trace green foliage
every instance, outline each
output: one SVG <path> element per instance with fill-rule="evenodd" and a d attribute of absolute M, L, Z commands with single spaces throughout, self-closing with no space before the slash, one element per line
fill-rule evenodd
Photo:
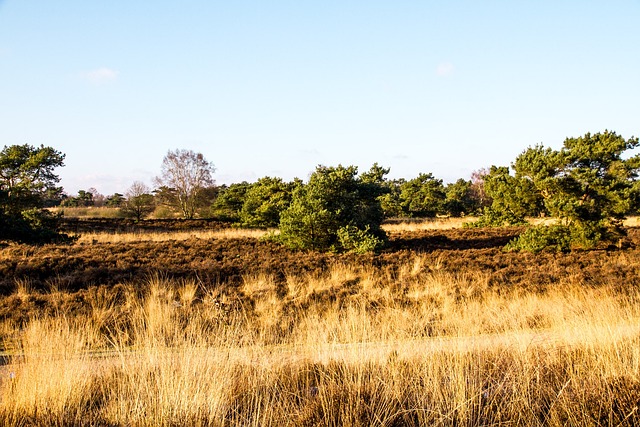
<path fill-rule="evenodd" d="M 621 225 L 626 212 L 634 209 L 638 199 L 637 192 L 638 188 L 635 182 L 640 166 L 640 154 L 623 159 L 623 153 L 639 146 L 638 138 L 630 138 L 626 140 L 614 132 L 606 131 L 602 133 L 592 134 L 588 133 L 578 138 L 567 138 L 562 149 L 557 151 L 539 146 L 529 148 L 516 159 L 514 166 L 517 176 L 530 182 L 540 196 L 547 211 L 570 230 L 572 245 L 587 248 L 596 247 L 601 241 L 615 243 L 625 234 Z"/>
<path fill-rule="evenodd" d="M 28 243 L 42 243 L 67 240 L 68 236 L 60 234 L 56 231 L 58 223 L 59 216 L 51 214 L 49 211 L 36 208 L 31 208 L 22 211 L 19 216 L 0 214 L 0 223 L 2 231 L 0 234 L 0 239 L 10 240 Z"/>
<path fill-rule="evenodd" d="M 502 167 L 492 166 L 484 178 L 484 191 L 491 200 L 491 205 L 484 208 L 482 217 L 476 222 L 469 225 L 474 227 L 518 225 L 526 224 L 526 216 L 538 216 L 543 210 L 542 197 L 537 191 L 531 180 L 518 176 L 510 175 L 508 167 Z"/>
<path fill-rule="evenodd" d="M 218 220 L 233 222 L 239 221 L 240 217 L 240 211 L 242 210 L 245 200 L 246 194 L 253 185 L 245 181 L 239 183 L 234 183 L 228 186 L 224 185 L 220 186 L 218 194 L 211 207 L 211 215 Z"/>
<path fill-rule="evenodd" d="M 385 240 L 378 237 L 371 233 L 368 226 L 363 229 L 350 225 L 338 228 L 337 233 L 339 248 L 344 251 L 362 254 L 375 251 L 383 247 L 385 243 Z"/>
<path fill-rule="evenodd" d="M 458 217 L 465 215 L 474 215 L 480 210 L 480 202 L 476 196 L 476 193 L 472 182 L 460 178 L 459 180 L 446 186 L 445 190 L 446 196 L 444 204 L 444 209 L 449 216 Z"/>
<path fill-rule="evenodd" d="M 153 195 L 149 194 L 141 194 L 127 199 L 127 200 L 121 208 L 126 217 L 133 218 L 138 221 L 142 220 L 155 210 L 155 203 Z"/>
<path fill-rule="evenodd" d="M 108 196 L 107 196 L 105 204 L 105 206 L 110 207 L 117 208 L 122 206 L 126 200 L 123 194 L 117 193 L 112 194 L 114 195 Z"/>
<path fill-rule="evenodd" d="M 384 217 L 379 198 L 385 191 L 380 182 L 381 176 L 372 179 L 378 172 L 375 164 L 370 173 L 363 174 L 364 178 L 357 176 L 357 166 L 344 167 L 340 165 L 336 167 L 318 166 L 306 185 L 300 185 L 294 188 L 291 205 L 281 214 L 280 225 L 280 239 L 286 246 L 296 249 L 337 250 L 354 250 L 352 242 L 356 239 L 368 239 L 368 235 L 384 241 L 386 236 L 380 225 Z M 346 227 L 350 227 L 342 231 L 343 240 L 351 246 L 347 249 L 342 244 L 337 231 Z M 359 234 L 354 229 L 360 230 L 366 234 Z"/>
<path fill-rule="evenodd" d="M 62 201 L 61 206 L 66 207 L 88 207 L 94 205 L 93 194 L 89 191 L 79 190 L 77 196 L 73 197 L 67 197 Z"/>
<path fill-rule="evenodd" d="M 389 218 L 406 216 L 403 209 L 401 197 L 401 188 L 405 181 L 404 179 L 397 179 L 395 180 L 385 181 L 384 184 L 385 193 L 378 197 L 385 217 L 385 218 Z"/>
<path fill-rule="evenodd" d="M 282 179 L 278 178 L 264 177 L 249 187 L 244 196 L 244 202 L 238 216 L 243 226 L 250 227 L 264 228 L 277 227 L 280 221 L 280 215 L 290 204 L 293 190 L 296 186 L 301 185 L 301 181 L 295 181 L 291 183 L 285 183 Z"/>
<path fill-rule="evenodd" d="M 43 209 L 52 197 L 58 197 L 61 193 L 62 189 L 56 186 L 59 180 L 58 176 L 54 174 L 54 169 L 63 165 L 64 155 L 50 147 L 34 147 L 26 144 L 22 145 L 5 146 L 0 155 L 0 239 L 14 240 L 28 242 L 46 242 L 67 237 L 57 232 L 57 217 Z"/>
<path fill-rule="evenodd" d="M 445 189 L 442 180 L 434 178 L 431 173 L 423 174 L 402 184 L 400 197 L 402 205 L 403 211 L 407 216 L 418 217 L 434 217 L 439 213 L 444 212 L 444 204 L 446 197 Z"/>
<path fill-rule="evenodd" d="M 518 237 L 506 245 L 505 249 L 509 251 L 527 251 L 537 253 L 544 250 L 560 252 L 568 252 L 572 247 L 572 231 L 570 227 L 563 225 L 554 225 L 550 226 L 545 226 L 531 227 Z"/>

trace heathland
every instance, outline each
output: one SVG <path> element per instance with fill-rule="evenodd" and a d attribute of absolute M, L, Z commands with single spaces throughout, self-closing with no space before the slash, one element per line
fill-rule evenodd
<path fill-rule="evenodd" d="M 319 425 L 329 426 L 512 425 L 639 425 L 640 412 L 640 230 L 629 226 L 627 239 L 615 247 L 560 253 L 505 252 L 502 246 L 522 232 L 523 228 L 460 228 L 449 222 L 384 224 L 390 242 L 382 252 L 361 255 L 290 250 L 261 236 L 267 231 L 228 229 L 213 221 L 144 221 L 138 224 L 119 220 L 67 220 L 65 230 L 80 237 L 73 243 L 40 245 L 7 244 L 0 249 L 0 333 L 2 337 L 0 424 L 5 425 L 218 426 Z"/>

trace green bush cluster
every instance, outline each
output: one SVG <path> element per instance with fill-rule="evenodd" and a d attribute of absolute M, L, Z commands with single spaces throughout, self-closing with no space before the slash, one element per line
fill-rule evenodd
<path fill-rule="evenodd" d="M 375 166 L 367 173 L 357 176 L 357 166 L 344 167 L 340 165 L 336 167 L 319 166 L 311 176 L 308 183 L 295 188 L 290 206 L 282 213 L 280 221 L 280 242 L 293 249 L 342 250 L 364 251 L 365 246 L 374 249 L 380 247 L 386 239 L 386 235 L 381 226 L 384 216 L 379 198 L 385 191 L 381 182 L 388 170 L 380 170 Z"/>
<path fill-rule="evenodd" d="M 614 132 L 607 131 L 575 138 L 567 138 L 559 151 L 539 145 L 526 149 L 512 164 L 515 175 L 511 175 L 506 167 L 493 167 L 485 177 L 485 189 L 492 202 L 475 226 L 499 226 L 523 223 L 526 216 L 535 216 L 543 213 L 558 220 L 560 225 L 550 227 L 538 226 L 527 230 L 520 238 L 509 245 L 508 249 L 537 252 L 543 249 L 562 250 L 578 247 L 589 249 L 605 243 L 617 243 L 624 234 L 621 221 L 628 212 L 637 212 L 640 198 L 640 189 L 636 180 L 640 169 L 640 155 L 627 155 L 628 151 L 639 146 L 638 138 L 633 137 L 626 140 Z"/>
<path fill-rule="evenodd" d="M 60 179 L 53 172 L 55 168 L 63 165 L 64 155 L 50 147 L 41 146 L 35 147 L 26 144 L 22 145 L 5 146 L 0 153 L 0 240 L 10 240 L 34 243 L 43 243 L 67 238 L 68 237 L 58 232 L 58 217 L 44 209 L 52 198 L 60 198 L 63 189 L 55 186 Z"/>
<path fill-rule="evenodd" d="M 385 240 L 378 237 L 371 233 L 368 227 L 361 229 L 351 225 L 347 225 L 338 229 L 337 234 L 339 250 L 361 254 L 377 251 L 385 246 Z"/>
<path fill-rule="evenodd" d="M 562 225 L 554 225 L 550 226 L 546 226 L 532 227 L 528 229 L 517 238 L 507 244 L 505 249 L 509 251 L 528 251 L 533 253 L 537 253 L 546 250 L 560 252 L 567 252 L 572 248 L 573 236 L 570 227 Z"/>

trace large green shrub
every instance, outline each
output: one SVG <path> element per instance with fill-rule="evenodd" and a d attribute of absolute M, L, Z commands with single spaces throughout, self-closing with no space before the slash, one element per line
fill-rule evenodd
<path fill-rule="evenodd" d="M 543 201 L 545 209 L 568 230 L 571 247 L 593 248 L 602 243 L 616 243 L 625 234 L 621 224 L 627 211 L 633 211 L 639 199 L 635 183 L 640 165 L 640 155 L 628 156 L 626 152 L 637 147 L 639 143 L 638 138 L 632 137 L 626 140 L 614 132 L 606 131 L 592 135 L 588 133 L 580 138 L 566 138 L 562 150 L 553 150 L 539 145 L 528 149 L 517 158 L 514 164 L 517 179 L 528 181 Z M 541 229 L 537 231 L 529 231 L 527 235 L 512 244 L 512 249 L 528 249 L 527 241 L 536 233 L 548 235 L 551 231 Z"/>
<path fill-rule="evenodd" d="M 34 147 L 26 144 L 22 145 L 5 146 L 0 153 L 0 240 L 11 240 L 40 243 L 67 237 L 57 232 L 58 217 L 43 208 L 49 204 L 51 197 L 59 198 L 62 192 L 61 188 L 56 186 L 59 180 L 58 176 L 54 173 L 54 169 L 63 165 L 64 155 L 50 147 Z"/>
<path fill-rule="evenodd" d="M 375 251 L 383 247 L 386 242 L 381 238 L 372 234 L 368 226 L 364 230 L 352 225 L 348 225 L 338 229 L 337 234 L 339 246 L 342 250 L 361 254 Z"/>
<path fill-rule="evenodd" d="M 565 252 L 570 250 L 572 246 L 572 230 L 568 227 L 564 225 L 553 225 L 547 226 L 532 227 L 527 230 L 517 238 L 507 244 L 505 250 L 522 250 L 537 253 L 546 250 L 560 252 Z"/>
<path fill-rule="evenodd" d="M 373 169 L 358 178 L 356 166 L 344 167 L 340 165 L 336 167 L 318 166 L 307 184 L 297 186 L 293 192 L 291 205 L 281 214 L 280 225 L 280 240 L 287 246 L 297 249 L 336 250 L 351 250 L 363 246 L 353 241 L 364 242 L 375 238 L 384 241 L 387 236 L 380 227 L 384 217 L 379 198 L 385 191 L 381 184 L 382 176 Z M 341 229 L 342 238 L 338 235 Z"/>

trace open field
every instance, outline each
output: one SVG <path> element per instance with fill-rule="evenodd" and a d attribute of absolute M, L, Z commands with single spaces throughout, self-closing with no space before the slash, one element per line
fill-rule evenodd
<path fill-rule="evenodd" d="M 100 240 L 106 229 L 70 245 L 27 246 L 14 244 L 0 249 L 0 323 L 4 365 L 0 372 L 0 425 L 210 425 L 214 426 L 317 425 L 327 426 L 512 425 L 638 425 L 640 421 L 640 251 L 640 229 L 629 229 L 629 248 L 558 254 L 519 254 L 503 252 L 500 247 L 522 229 L 440 229 L 390 229 L 390 247 L 378 255 L 329 254 L 291 251 L 253 236 L 219 237 L 196 234 L 186 238 Z"/>

